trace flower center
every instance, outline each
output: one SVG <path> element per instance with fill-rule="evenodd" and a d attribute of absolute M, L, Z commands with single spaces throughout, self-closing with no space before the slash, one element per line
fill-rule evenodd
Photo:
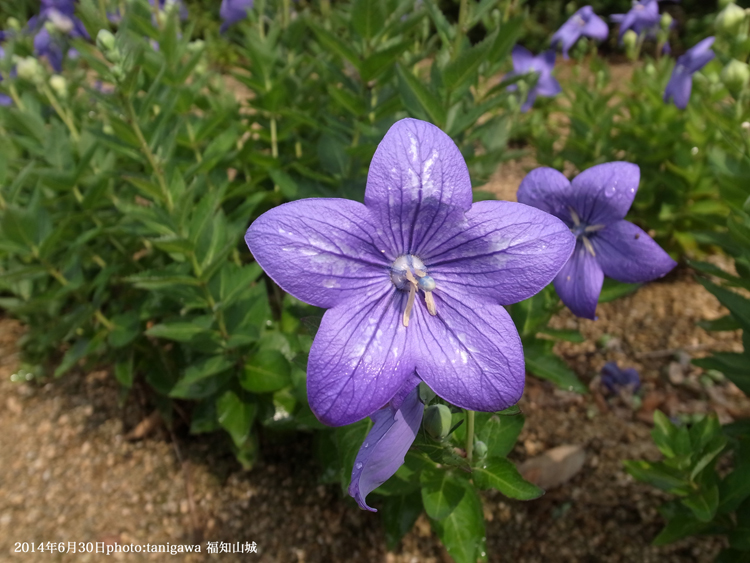
<path fill-rule="evenodd" d="M 589 225 L 581 221 L 576 211 L 572 207 L 568 207 L 574 226 L 569 229 L 576 237 L 582 241 L 587 251 L 594 257 L 596 256 L 594 247 L 590 240 L 588 235 L 604 228 L 607 225 L 599 224 Z"/>
<path fill-rule="evenodd" d="M 436 316 L 435 302 L 432 293 L 436 287 L 434 279 L 428 275 L 424 264 L 417 256 L 406 254 L 397 258 L 390 267 L 391 282 L 400 290 L 409 292 L 406 308 L 403 317 L 403 325 L 407 328 L 417 291 L 421 290 L 425 296 L 425 303 L 430 314 Z"/>

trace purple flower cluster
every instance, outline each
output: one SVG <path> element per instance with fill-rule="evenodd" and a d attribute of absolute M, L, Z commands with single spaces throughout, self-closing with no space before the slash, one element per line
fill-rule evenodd
<path fill-rule="evenodd" d="M 561 44 L 564 59 L 569 59 L 568 54 L 569 50 L 578 40 L 582 36 L 602 41 L 607 39 L 609 32 L 608 28 L 605 22 L 593 12 L 593 8 L 589 4 L 576 11 L 561 27 L 551 38 L 551 44 L 554 48 L 557 44 Z"/>
<path fill-rule="evenodd" d="M 67 49 L 67 38 L 78 38 L 91 39 L 82 22 L 74 15 L 75 7 L 75 0 L 42 0 L 40 13 L 29 20 L 27 27 L 34 33 L 34 51 L 36 55 L 46 57 L 53 69 L 57 72 L 62 71 L 64 57 L 66 53 L 72 57 L 77 57 L 77 52 L 73 49 Z"/>
<path fill-rule="evenodd" d="M 249 227 L 245 239 L 256 260 L 276 283 L 297 299 L 327 309 L 308 356 L 308 395 L 311 408 L 320 421 L 333 426 L 348 424 L 370 416 L 375 422 L 356 460 L 350 491 L 362 508 L 369 509 L 364 497 L 395 472 L 416 435 L 424 408 L 417 395 L 416 386 L 423 381 L 439 396 L 459 407 L 483 411 L 498 411 L 518 402 L 524 388 L 524 358 L 519 336 L 504 306 L 534 295 L 549 283 L 568 260 L 576 239 L 563 222 L 547 213 L 519 203 L 487 201 L 472 204 L 471 184 L 465 161 L 453 141 L 433 124 L 406 118 L 394 124 L 376 150 L 368 175 L 364 204 L 342 199 L 306 199 L 284 204 L 263 214 Z"/>

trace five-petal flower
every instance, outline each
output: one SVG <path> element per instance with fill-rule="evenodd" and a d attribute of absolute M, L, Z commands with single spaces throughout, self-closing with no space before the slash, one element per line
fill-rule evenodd
<path fill-rule="evenodd" d="M 537 96 L 552 97 L 563 91 L 560 84 L 551 74 L 555 63 L 555 51 L 552 49 L 535 56 L 527 49 L 517 44 L 512 51 L 513 70 L 505 76 L 505 79 L 515 76 L 534 72 L 537 76 L 536 84 L 529 90 L 527 98 L 521 107 L 521 112 L 526 112 L 532 107 Z M 519 87 L 515 84 L 508 86 L 508 90 L 514 91 Z"/>
<path fill-rule="evenodd" d="M 309 199 L 286 203 L 263 214 L 248 229 L 245 240 L 261 267 L 286 291 L 309 304 L 328 308 L 312 346 L 308 364 L 308 393 L 311 409 L 322 422 L 336 426 L 358 421 L 386 405 L 414 372 L 439 395 L 455 405 L 474 410 L 497 411 L 515 403 L 523 391 L 524 361 L 519 336 L 504 306 L 532 296 L 550 282 L 569 257 L 575 240 L 563 222 L 532 207 L 510 202 L 486 201 L 472 205 L 471 183 L 464 159 L 451 139 L 432 124 L 405 118 L 389 130 L 373 157 L 368 176 L 364 204 L 342 199 Z"/>
<path fill-rule="evenodd" d="M 593 319 L 605 275 L 621 282 L 640 283 L 664 276 L 677 264 L 640 227 L 624 220 L 637 191 L 640 175 L 639 166 L 624 162 L 613 162 L 595 166 L 586 170 L 570 181 L 559 171 L 546 167 L 534 169 L 523 179 L 517 194 L 519 201 L 551 213 L 565 222 L 577 239 L 576 247 L 569 261 L 554 279 L 554 286 L 563 303 L 577 316 Z"/>
<path fill-rule="evenodd" d="M 689 101 L 692 87 L 692 75 L 703 67 L 716 56 L 711 49 L 715 37 L 708 37 L 698 43 L 678 58 L 664 93 L 664 101 L 667 102 L 671 99 L 678 108 L 685 109 Z"/>
<path fill-rule="evenodd" d="M 658 28 L 660 21 L 659 9 L 657 0 L 641 0 L 634 3 L 632 8 L 625 14 L 614 14 L 609 17 L 612 21 L 620 24 L 619 35 L 620 41 L 627 30 L 632 29 L 637 35 L 654 33 Z"/>
<path fill-rule="evenodd" d="M 563 58 L 567 60 L 569 58 L 568 53 L 570 49 L 578 40 L 582 36 L 602 41 L 608 37 L 609 31 L 605 22 L 598 16 L 594 12 L 592 6 L 588 5 L 576 11 L 553 35 L 551 39 L 551 44 L 553 47 L 560 43 L 562 48 Z"/>

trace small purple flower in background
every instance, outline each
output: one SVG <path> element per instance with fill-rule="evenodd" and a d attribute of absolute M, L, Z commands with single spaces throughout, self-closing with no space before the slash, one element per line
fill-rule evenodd
<path fill-rule="evenodd" d="M 711 49 L 715 37 L 708 37 L 691 48 L 678 58 L 664 93 L 664 101 L 669 102 L 670 98 L 678 108 L 685 109 L 689 101 L 692 87 L 692 75 L 703 67 L 716 56 Z"/>
<path fill-rule="evenodd" d="M 640 388 L 641 384 L 640 378 L 638 373 L 634 368 L 620 369 L 615 362 L 607 362 L 601 371 L 601 381 L 603 386 L 608 390 L 611 395 L 619 394 L 626 389 L 633 393 L 637 392 Z"/>
<path fill-rule="evenodd" d="M 222 0 L 220 8 L 220 16 L 223 22 L 220 28 L 220 33 L 225 33 L 230 26 L 247 17 L 249 11 L 253 6 L 253 0 Z"/>
<path fill-rule="evenodd" d="M 369 170 L 364 203 L 334 198 L 306 199 L 283 204 L 263 214 L 249 227 L 245 239 L 257 262 L 282 289 L 306 303 L 327 309 L 311 348 L 308 363 L 308 396 L 311 409 L 324 424 L 340 427 L 373 415 L 376 424 L 364 444 L 381 444 L 372 454 L 362 453 L 352 489 L 362 507 L 369 484 L 381 482 L 399 466 L 390 460 L 400 456 L 420 408 L 409 395 L 421 379 L 438 395 L 458 407 L 483 411 L 498 411 L 518 402 L 524 387 L 524 361 L 520 338 L 504 306 L 534 295 L 550 282 L 569 258 L 575 239 L 563 222 L 541 211 L 521 204 L 501 201 L 484 201 L 472 204 L 471 180 L 464 159 L 453 141 L 435 126 L 417 119 L 404 119 L 393 125 L 377 148 Z"/>
<path fill-rule="evenodd" d="M 563 303 L 577 316 L 593 319 L 605 275 L 619 281 L 629 283 L 641 283 L 661 277 L 673 269 L 676 264 L 662 248 L 638 226 L 624 220 L 638 189 L 640 174 L 638 166 L 627 162 L 613 162 L 590 167 L 570 181 L 559 171 L 545 167 L 534 169 L 522 181 L 517 194 L 518 201 L 551 213 L 565 222 L 577 239 L 576 247 L 570 259 L 555 278 L 554 286 Z"/>
<path fill-rule="evenodd" d="M 11 97 L 4 94 L 0 94 L 0 106 L 9 106 L 13 104 L 13 101 Z M 0 46 L 0 60 L 5 59 L 5 52 L 2 46 Z M 2 75 L 0 75 L 0 82 L 4 81 Z"/>
<path fill-rule="evenodd" d="M 520 110 L 525 113 L 532 107 L 537 96 L 553 97 L 562 91 L 560 84 L 551 74 L 555 63 L 555 50 L 548 50 L 535 57 L 529 50 L 517 44 L 512 51 L 513 70 L 504 77 L 504 79 L 519 75 L 530 73 L 535 73 L 538 77 L 536 84 L 530 89 L 528 96 Z M 515 84 L 508 86 L 508 90 L 515 91 L 519 87 Z"/>
<path fill-rule="evenodd" d="M 162 11 L 168 10 L 172 8 L 176 8 L 179 12 L 179 16 L 181 20 L 186 20 L 188 17 L 188 12 L 182 0 L 158 0 L 158 9 Z M 151 7 L 155 6 L 155 0 L 148 0 Z M 156 23 L 154 20 L 154 26 Z"/>
<path fill-rule="evenodd" d="M 614 14 L 610 16 L 611 21 L 620 24 L 619 35 L 619 39 L 621 40 L 626 31 L 631 29 L 638 35 L 644 33 L 654 33 L 659 26 L 660 18 L 658 4 L 657 0 L 641 0 L 634 3 L 633 7 L 625 14 Z"/>
<path fill-rule="evenodd" d="M 602 41 L 608 37 L 609 31 L 607 24 L 598 16 L 593 12 L 593 8 L 587 5 L 576 11 L 561 27 L 551 38 L 551 44 L 554 48 L 559 42 L 562 48 L 563 57 L 567 60 L 569 58 L 568 53 L 570 49 L 578 40 L 582 36 Z"/>

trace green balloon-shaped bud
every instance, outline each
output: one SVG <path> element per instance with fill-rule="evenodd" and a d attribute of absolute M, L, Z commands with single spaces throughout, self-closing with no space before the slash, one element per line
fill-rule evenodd
<path fill-rule="evenodd" d="M 729 36 L 735 36 L 739 34 L 746 18 L 745 10 L 733 3 L 729 3 L 717 16 L 715 22 L 715 29 L 720 33 Z"/>
<path fill-rule="evenodd" d="M 741 92 L 746 86 L 750 80 L 750 69 L 747 64 L 733 58 L 724 68 L 721 73 L 721 79 L 723 83 L 734 97 L 737 98 Z"/>
<path fill-rule="evenodd" d="M 475 459 L 480 460 L 486 457 L 488 452 L 488 446 L 482 441 L 477 440 L 474 445 L 474 455 Z"/>
<path fill-rule="evenodd" d="M 423 425 L 427 433 L 435 440 L 442 440 L 447 436 L 451 428 L 452 422 L 452 416 L 449 408 L 445 405 L 440 404 L 430 406 L 426 409 L 424 414 Z"/>
<path fill-rule="evenodd" d="M 626 50 L 634 50 L 637 44 L 638 36 L 633 30 L 629 30 L 625 32 L 622 40 Z"/>
<path fill-rule="evenodd" d="M 660 26 L 663 31 L 669 31 L 673 22 L 673 17 L 668 13 L 666 12 L 661 15 L 660 22 Z"/>

